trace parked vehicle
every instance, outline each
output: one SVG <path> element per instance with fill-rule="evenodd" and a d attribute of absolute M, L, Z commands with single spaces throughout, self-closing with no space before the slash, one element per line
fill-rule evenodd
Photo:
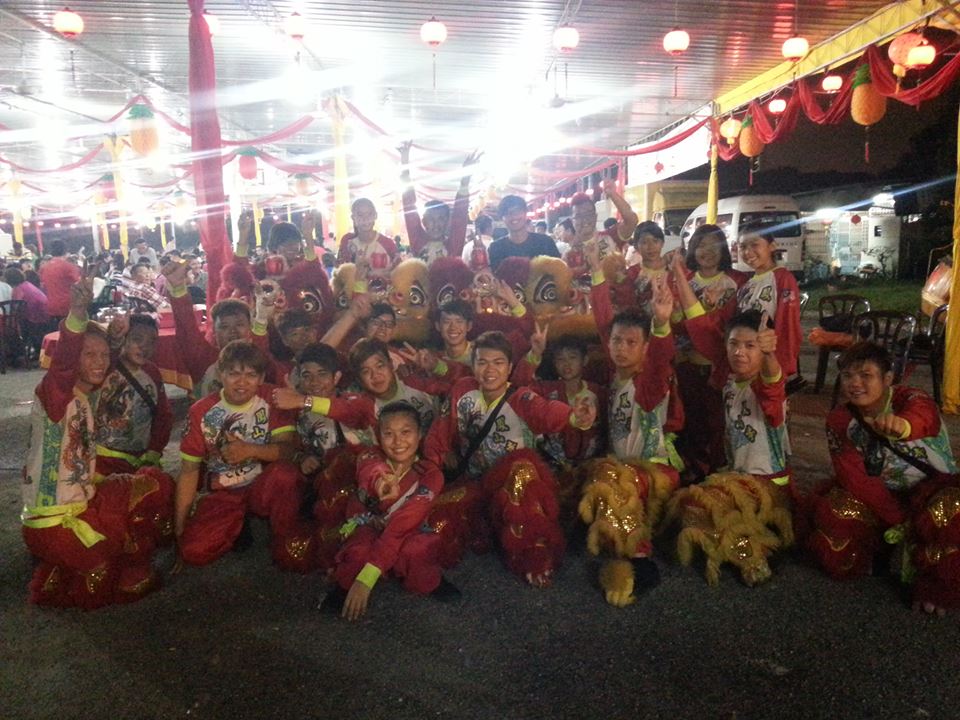
<path fill-rule="evenodd" d="M 757 195 L 753 196 L 740 196 L 722 199 L 718 201 L 717 223 L 725 231 L 735 269 L 746 271 L 750 269 L 738 256 L 738 236 L 744 228 L 760 228 L 774 236 L 777 245 L 779 263 L 802 279 L 804 269 L 804 236 L 798 204 L 790 196 L 774 195 Z M 681 232 L 681 239 L 685 246 L 693 230 L 706 222 L 707 206 L 705 202 L 694 210 L 683 225 Z"/>

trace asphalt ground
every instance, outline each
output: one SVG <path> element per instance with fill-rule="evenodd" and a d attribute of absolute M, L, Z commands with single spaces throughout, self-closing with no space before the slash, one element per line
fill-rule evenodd
<path fill-rule="evenodd" d="M 656 543 L 663 582 L 625 610 L 607 606 L 595 585 L 595 568 L 579 537 L 572 537 L 567 557 L 549 590 L 532 590 L 509 574 L 495 554 L 471 555 L 447 576 L 464 594 L 454 605 L 410 596 L 390 581 L 377 584 L 367 617 L 355 625 L 317 611 L 324 589 L 321 577 L 282 573 L 270 564 L 265 524 L 254 521 L 254 546 L 203 569 L 188 568 L 142 602 L 93 611 L 39 609 L 26 604 L 26 589 L 32 565 L 19 531 L 19 471 L 27 443 L 29 402 L 40 372 L 13 370 L 0 378 L 0 718 L 158 718 L 392 718 L 785 718 L 960 718 L 960 614 L 937 619 L 911 612 L 894 584 L 882 577 L 841 584 L 830 580 L 795 553 L 777 555 L 771 582 L 749 589 L 728 566 L 717 588 L 705 584 L 702 562 L 686 569 L 676 561 L 670 536 Z M 793 396 L 790 421 L 797 481 L 805 485 L 830 473 L 823 428 L 829 394 Z M 815 359 L 806 351 L 800 363 L 811 379 Z M 177 398 L 177 440 L 187 404 Z M 957 451 L 960 421 L 948 420 Z M 155 561 L 163 569 L 173 561 L 166 549 Z M 930 388 L 922 370 L 914 377 L 918 386 Z M 167 452 L 175 468 L 176 440 Z"/>

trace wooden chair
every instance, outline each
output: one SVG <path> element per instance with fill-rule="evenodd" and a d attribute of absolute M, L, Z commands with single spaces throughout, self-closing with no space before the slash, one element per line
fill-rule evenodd
<path fill-rule="evenodd" d="M 945 348 L 945 332 L 947 315 L 949 308 L 949 304 L 943 304 L 936 309 L 928 321 L 926 331 L 922 331 L 914 337 L 907 359 L 910 364 L 926 364 L 930 366 L 933 396 L 939 406 L 941 399 L 942 378 Z"/>
<path fill-rule="evenodd" d="M 850 294 L 837 294 L 821 297 L 818 306 L 818 324 L 826 330 L 833 332 L 851 333 L 853 320 L 858 315 L 871 309 L 869 301 L 860 295 Z M 843 349 L 839 346 L 821 346 L 819 350 L 814 392 L 818 392 L 823 388 L 830 354 Z"/>
<path fill-rule="evenodd" d="M 8 359 L 22 358 L 26 364 L 27 358 L 27 350 L 23 335 L 21 323 L 26 303 L 22 300 L 0 301 L 0 374 L 6 374 Z"/>
<path fill-rule="evenodd" d="M 901 382 L 918 324 L 917 318 L 912 314 L 895 311 L 864 311 L 855 317 L 852 324 L 852 329 L 857 341 L 870 341 L 882 346 L 891 355 L 895 383 Z M 836 405 L 840 390 L 840 379 L 839 374 L 834 384 L 833 405 Z"/>

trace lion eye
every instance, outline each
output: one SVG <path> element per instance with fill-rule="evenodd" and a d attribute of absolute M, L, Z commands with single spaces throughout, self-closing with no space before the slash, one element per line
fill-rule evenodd
<path fill-rule="evenodd" d="M 318 293 L 310 290 L 301 290 L 297 295 L 303 310 L 309 313 L 314 313 L 319 312 L 322 308 L 322 302 Z"/>
<path fill-rule="evenodd" d="M 534 294 L 534 302 L 541 303 L 556 303 L 558 300 L 558 292 L 556 282 L 549 276 L 544 276 L 537 284 Z"/>
<path fill-rule="evenodd" d="M 410 287 L 409 294 L 410 304 L 413 306 L 424 306 L 426 303 L 426 295 L 419 283 L 415 283 Z"/>

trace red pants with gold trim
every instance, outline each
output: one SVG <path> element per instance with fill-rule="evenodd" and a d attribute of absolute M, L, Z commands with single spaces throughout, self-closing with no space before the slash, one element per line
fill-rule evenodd
<path fill-rule="evenodd" d="M 23 527 L 22 533 L 29 551 L 40 560 L 30 583 L 30 601 L 41 605 L 92 609 L 106 605 L 136 601 L 159 586 L 159 580 L 149 564 L 161 536 L 162 528 L 170 524 L 172 513 L 172 486 L 163 486 L 157 479 L 157 472 L 132 475 L 114 475 L 100 483 L 86 510 L 78 516 L 106 538 L 87 548 L 70 529 L 62 526 L 43 528 Z"/>
<path fill-rule="evenodd" d="M 339 530 L 346 520 L 346 512 L 349 499 L 356 487 L 356 460 L 357 448 L 333 448 L 325 454 L 325 467 L 314 476 L 313 482 L 317 498 L 312 512 L 316 521 L 315 534 L 315 550 L 316 564 L 323 569 L 331 568 L 341 544 Z"/>
<path fill-rule="evenodd" d="M 162 524 L 160 517 L 153 520 L 158 523 L 160 532 L 160 543 L 165 544 L 173 540 L 173 527 L 172 523 L 173 509 L 173 500 L 175 489 L 175 482 L 172 476 L 164 472 L 157 466 L 145 466 L 138 469 L 122 459 L 98 455 L 96 463 L 97 474 L 106 477 L 118 474 L 145 474 L 157 480 L 162 497 L 170 498 L 170 509 L 164 513 Z"/>
<path fill-rule="evenodd" d="M 457 564 L 467 546 L 479 552 L 488 548 L 492 528 L 504 552 L 506 564 L 517 575 L 540 574 L 558 567 L 564 553 L 564 538 L 559 522 L 556 480 L 548 466 L 535 451 L 524 449 L 509 453 L 502 458 L 478 481 L 462 479 L 451 484 L 438 498 L 428 521 L 440 536 L 440 561 L 444 568 Z"/>
<path fill-rule="evenodd" d="M 295 569 L 299 568 L 298 548 L 291 546 L 291 538 L 295 538 L 302 522 L 299 517 L 303 480 L 298 468 L 290 462 L 278 461 L 265 465 L 260 475 L 249 485 L 236 489 L 215 490 L 200 499 L 193 515 L 188 519 L 179 543 L 180 555 L 186 563 L 193 565 L 207 565 L 231 550 L 242 529 L 245 516 L 249 512 L 269 519 L 272 535 L 271 550 L 274 561 L 281 567 Z"/>
<path fill-rule="evenodd" d="M 870 574 L 874 555 L 882 543 L 883 527 L 878 517 L 870 508 L 840 486 L 834 486 L 812 501 L 812 530 L 807 543 L 815 558 L 825 572 L 836 579 L 862 576 Z"/>
<path fill-rule="evenodd" d="M 423 532 L 418 530 L 410 534 L 402 543 L 399 553 L 390 573 L 402 579 L 404 588 L 411 592 L 424 595 L 433 591 L 441 582 L 441 569 L 438 558 L 439 534 L 431 532 Z M 336 556 L 334 578 L 340 587 L 348 590 L 359 573 L 368 561 L 374 544 L 379 536 L 379 532 L 366 526 L 360 526 L 348 538 Z"/>

